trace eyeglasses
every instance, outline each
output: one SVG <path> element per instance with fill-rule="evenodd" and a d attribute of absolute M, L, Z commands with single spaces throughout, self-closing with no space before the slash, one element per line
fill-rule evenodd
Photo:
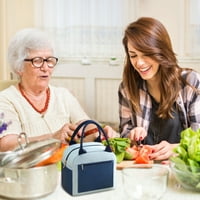
<path fill-rule="evenodd" d="M 51 68 L 55 67 L 56 63 L 57 65 L 58 59 L 59 58 L 53 57 L 49 57 L 45 59 L 41 57 L 35 57 L 31 59 L 24 59 L 24 61 L 31 62 L 34 67 L 39 68 L 43 66 L 44 62 L 47 62 L 48 67 Z"/>

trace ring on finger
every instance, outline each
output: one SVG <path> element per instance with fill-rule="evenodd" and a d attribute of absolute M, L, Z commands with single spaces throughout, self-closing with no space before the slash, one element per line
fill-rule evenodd
<path fill-rule="evenodd" d="M 65 137 L 65 141 L 68 142 L 71 140 L 71 136 L 67 135 L 67 137 Z"/>

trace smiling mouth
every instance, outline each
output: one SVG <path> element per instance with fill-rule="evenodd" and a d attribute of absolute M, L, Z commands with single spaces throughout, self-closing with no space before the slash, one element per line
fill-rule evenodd
<path fill-rule="evenodd" d="M 152 67 L 145 67 L 147 68 L 143 68 L 139 70 L 141 73 L 145 73 L 149 71 L 151 68 Z"/>

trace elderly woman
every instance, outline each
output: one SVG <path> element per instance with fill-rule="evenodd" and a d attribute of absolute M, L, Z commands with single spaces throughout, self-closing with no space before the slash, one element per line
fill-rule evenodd
<path fill-rule="evenodd" d="M 24 29 L 16 34 L 9 44 L 8 53 L 8 58 L 13 71 L 16 73 L 19 78 L 19 83 L 0 92 L 0 111 L 5 114 L 5 120 L 12 122 L 4 132 L 0 136 L 0 151 L 12 150 L 18 146 L 17 139 L 19 133 L 24 132 L 28 135 L 29 141 L 37 141 L 52 138 L 58 139 L 65 143 L 67 138 L 69 138 L 78 124 L 83 121 L 89 119 L 88 115 L 83 110 L 76 99 L 66 88 L 56 87 L 49 85 L 49 82 L 54 69 L 58 61 L 58 57 L 55 57 L 52 45 L 43 32 L 35 29 Z M 111 127 L 106 127 L 107 132 L 112 132 Z"/>

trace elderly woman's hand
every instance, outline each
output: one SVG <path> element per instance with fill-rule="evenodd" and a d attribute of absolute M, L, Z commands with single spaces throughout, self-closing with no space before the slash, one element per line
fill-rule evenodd
<path fill-rule="evenodd" d="M 61 140 L 62 144 L 63 142 L 64 144 L 69 142 L 73 133 L 77 127 L 78 126 L 77 124 L 73 124 L 67 123 L 59 130 L 54 133 L 53 134 L 52 136 L 53 138 Z M 95 125 L 91 124 L 92 125 L 88 125 L 88 126 L 85 131 L 86 131 L 86 137 L 85 135 L 84 141 L 94 141 L 97 136 L 99 135 L 97 127 Z M 105 133 L 106 133 L 108 138 L 112 137 L 116 137 L 117 136 L 117 132 L 111 127 L 107 125 L 104 128 Z M 82 129 L 80 129 L 80 130 L 76 136 L 75 135 L 74 141 L 79 141 L 81 135 Z M 101 134 L 102 139 L 104 138 L 103 134 L 102 136 Z"/>
<path fill-rule="evenodd" d="M 172 156 L 174 154 L 173 149 L 179 144 L 172 144 L 166 141 L 162 141 L 158 144 L 154 145 L 151 146 L 152 150 L 152 152 L 154 153 L 150 154 L 150 159 L 155 160 L 168 160 L 170 156 Z"/>
<path fill-rule="evenodd" d="M 91 124 L 93 125 L 89 125 L 88 128 L 87 130 L 86 128 L 86 133 L 85 131 L 86 136 L 84 141 L 94 141 L 99 135 L 98 129 L 95 125 Z M 104 125 L 104 129 L 103 127 L 105 133 L 108 138 L 110 138 L 117 137 L 117 133 L 111 126 L 107 125 L 105 127 Z M 105 139 L 104 135 L 102 133 L 101 136 L 101 140 Z"/>
<path fill-rule="evenodd" d="M 54 133 L 53 134 L 53 138 L 61 140 L 62 144 L 63 142 L 64 144 L 69 142 L 74 131 L 77 127 L 77 125 L 69 123 L 66 124 L 59 130 Z M 80 134 L 76 135 L 74 139 L 75 141 L 79 138 L 78 135 Z"/>
<path fill-rule="evenodd" d="M 107 125 L 103 128 L 108 138 L 112 138 L 117 137 L 117 133 L 111 126 Z"/>

